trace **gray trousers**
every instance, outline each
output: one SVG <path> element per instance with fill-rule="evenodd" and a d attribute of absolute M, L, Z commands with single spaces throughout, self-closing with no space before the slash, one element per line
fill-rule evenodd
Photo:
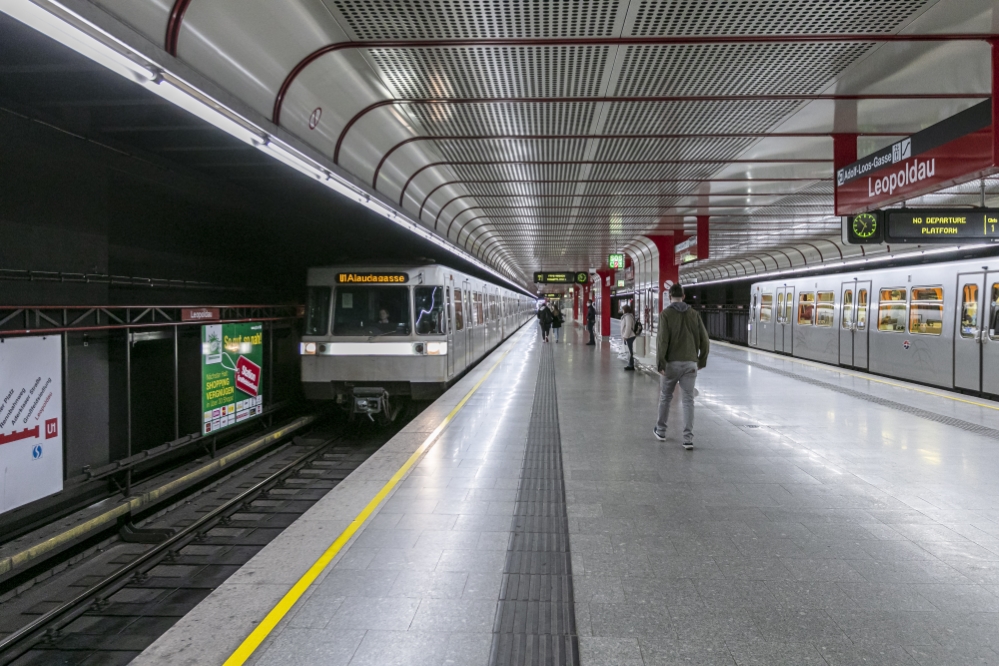
<path fill-rule="evenodd" d="M 672 397 L 678 382 L 682 393 L 682 404 L 684 420 L 683 442 L 693 443 L 694 401 L 694 391 L 697 372 L 697 362 L 667 362 L 665 370 L 665 374 L 660 376 L 660 391 L 656 429 L 657 433 L 664 435 L 666 431 Z"/>

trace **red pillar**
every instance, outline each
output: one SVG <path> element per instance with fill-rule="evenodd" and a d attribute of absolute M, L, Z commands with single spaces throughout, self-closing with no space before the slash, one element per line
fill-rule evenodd
<path fill-rule="evenodd" d="M 599 289 L 600 299 L 600 310 L 599 314 L 600 322 L 600 335 L 606 337 L 610 337 L 610 326 L 611 310 L 610 303 L 611 289 L 610 282 L 612 281 L 615 271 L 610 269 L 602 269 L 597 271 L 600 281 Z"/>
<path fill-rule="evenodd" d="M 992 63 L 992 131 L 993 153 L 993 165 L 999 164 L 999 97 L 996 96 L 999 94 L 999 40 L 990 40 Z"/>
<path fill-rule="evenodd" d="M 696 217 L 697 223 L 697 253 L 698 259 L 708 259 L 710 255 L 709 220 L 709 216 L 705 215 L 700 215 Z"/>
<path fill-rule="evenodd" d="M 683 240 L 683 233 L 675 230 L 673 234 L 658 236 L 647 236 L 657 247 L 659 254 L 659 311 L 663 309 L 668 301 L 667 293 L 668 289 L 667 282 L 675 283 L 679 280 L 678 273 L 678 267 L 675 263 L 675 245 Z"/>
<path fill-rule="evenodd" d="M 580 293 L 584 287 L 578 284 L 573 287 L 573 321 L 579 321 L 579 301 Z"/>
<path fill-rule="evenodd" d="M 854 133 L 836 133 L 832 135 L 833 141 L 833 159 L 834 179 L 837 170 L 857 161 L 857 139 L 858 135 Z M 839 214 L 838 199 L 838 188 L 834 185 L 834 211 Z M 995 118 L 995 111 L 993 108 L 993 118 Z"/>

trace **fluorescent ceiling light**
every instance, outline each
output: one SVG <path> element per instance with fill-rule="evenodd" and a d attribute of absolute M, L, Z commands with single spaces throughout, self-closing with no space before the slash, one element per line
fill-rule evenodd
<path fill-rule="evenodd" d="M 171 81 L 172 76 L 167 75 L 170 79 L 162 77 L 154 81 L 144 83 L 144 87 L 166 100 L 169 101 L 245 143 L 258 146 L 264 142 L 263 131 L 256 131 L 237 121 L 234 114 L 209 98 L 196 91 L 185 90 L 183 84 L 177 85 Z"/>
<path fill-rule="evenodd" d="M 139 82 L 147 82 L 155 78 L 155 72 L 113 47 L 114 40 L 80 17 L 71 14 L 72 18 L 82 27 L 78 27 L 28 0 L 0 0 L 0 10 L 27 25 L 126 78 Z"/>

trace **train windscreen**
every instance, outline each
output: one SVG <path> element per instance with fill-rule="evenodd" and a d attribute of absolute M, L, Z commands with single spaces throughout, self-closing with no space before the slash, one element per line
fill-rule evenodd
<path fill-rule="evenodd" d="M 444 307 L 444 288 L 440 286 L 423 286 L 414 288 L 414 299 L 416 319 L 415 326 L 417 335 L 446 335 L 446 329 Z"/>
<path fill-rule="evenodd" d="M 309 287 L 307 299 L 305 333 L 307 335 L 321 336 L 327 333 L 329 321 L 329 313 L 331 294 L 331 287 Z"/>
<path fill-rule="evenodd" d="M 409 287 L 353 286 L 338 286 L 336 290 L 332 335 L 337 336 L 377 336 L 410 335 Z"/>

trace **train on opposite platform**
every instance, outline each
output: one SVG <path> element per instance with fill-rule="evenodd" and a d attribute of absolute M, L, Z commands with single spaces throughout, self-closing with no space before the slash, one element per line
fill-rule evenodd
<path fill-rule="evenodd" d="M 439 264 L 414 266 L 334 266 L 309 269 L 307 281 L 308 293 L 304 334 L 300 346 L 304 392 L 308 399 L 335 401 L 354 417 L 361 414 L 384 424 L 394 420 L 405 400 L 423 401 L 438 398 L 458 377 L 535 316 L 537 299 Z"/>
<path fill-rule="evenodd" d="M 859 271 L 754 283 L 751 288 L 749 346 L 954 390 L 999 398 L 999 257 L 914 266 Z"/>

